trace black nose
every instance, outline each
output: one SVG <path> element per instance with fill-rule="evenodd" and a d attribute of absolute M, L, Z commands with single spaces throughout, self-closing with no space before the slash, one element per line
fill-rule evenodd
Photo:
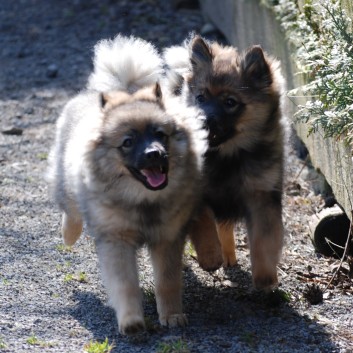
<path fill-rule="evenodd" d="M 150 161 L 156 161 L 160 159 L 163 159 L 166 155 L 165 151 L 157 147 L 151 147 L 147 149 L 146 148 L 145 153 L 146 159 Z"/>
<path fill-rule="evenodd" d="M 157 150 L 150 150 L 152 151 L 147 151 L 146 154 L 146 158 L 151 160 L 155 160 L 161 157 L 161 151 Z"/>

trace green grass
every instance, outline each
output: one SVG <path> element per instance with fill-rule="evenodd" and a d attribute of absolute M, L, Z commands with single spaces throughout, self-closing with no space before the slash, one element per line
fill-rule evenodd
<path fill-rule="evenodd" d="M 10 284 L 10 281 L 6 278 L 2 278 L 2 283 L 6 286 Z"/>
<path fill-rule="evenodd" d="M 41 153 L 37 154 L 37 157 L 38 159 L 43 161 L 48 159 L 48 153 L 44 152 L 45 153 Z"/>
<path fill-rule="evenodd" d="M 29 338 L 27 338 L 26 342 L 30 345 L 35 346 L 39 346 L 44 348 L 53 347 L 54 345 L 54 343 L 50 342 L 46 342 L 37 338 L 33 333 Z"/>
<path fill-rule="evenodd" d="M 190 241 L 187 241 L 185 245 L 184 251 L 184 255 L 189 257 L 196 258 L 197 256 L 196 252 L 193 245 Z"/>
<path fill-rule="evenodd" d="M 87 283 L 88 281 L 87 276 L 85 272 L 79 272 L 79 274 L 77 276 L 77 280 L 82 283 Z"/>
<path fill-rule="evenodd" d="M 64 275 L 64 282 L 76 281 L 82 283 L 86 283 L 88 282 L 87 275 L 85 272 L 80 272 L 77 274 L 68 273 Z"/>
<path fill-rule="evenodd" d="M 292 297 L 290 293 L 283 290 L 277 289 L 278 295 L 281 298 L 282 302 L 288 303 L 290 302 Z"/>
<path fill-rule="evenodd" d="M 74 274 L 70 273 L 66 274 L 65 274 L 64 278 L 64 282 L 69 282 L 74 280 Z"/>
<path fill-rule="evenodd" d="M 114 347 L 114 343 L 110 344 L 109 345 L 108 338 L 106 338 L 103 342 L 95 341 L 91 341 L 87 344 L 84 347 L 84 351 L 88 353 L 110 353 Z"/>
<path fill-rule="evenodd" d="M 38 338 L 32 334 L 26 341 L 28 344 L 33 345 L 39 345 L 39 341 L 40 342 Z"/>
<path fill-rule="evenodd" d="M 168 342 L 160 342 L 157 347 L 156 353 L 190 353 L 190 351 L 186 342 L 181 339 L 177 340 Z"/>
<path fill-rule="evenodd" d="M 72 252 L 73 251 L 71 246 L 69 246 L 62 244 L 58 244 L 56 247 L 57 250 L 62 253 L 68 252 Z"/>
<path fill-rule="evenodd" d="M 0 339 L 0 349 L 6 349 L 7 347 L 7 346 L 3 338 L 1 336 Z"/>
<path fill-rule="evenodd" d="M 154 284 L 151 282 L 150 282 L 143 286 L 142 290 L 144 297 L 145 300 L 149 303 L 153 303 L 155 300 L 155 291 Z"/>

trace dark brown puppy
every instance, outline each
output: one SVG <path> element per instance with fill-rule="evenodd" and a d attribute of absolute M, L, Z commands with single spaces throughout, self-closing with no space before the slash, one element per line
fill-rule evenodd
<path fill-rule="evenodd" d="M 224 265 L 229 266 L 236 264 L 233 230 L 234 222 L 245 218 L 249 237 L 253 282 L 257 289 L 270 289 L 278 283 L 276 267 L 279 261 L 283 240 L 282 209 L 282 190 L 284 141 L 285 129 L 280 104 L 283 82 L 278 62 L 264 53 L 260 46 L 254 46 L 240 55 L 234 47 L 223 47 L 216 43 L 208 43 L 199 36 L 195 36 L 184 46 L 189 52 L 190 64 L 184 72 L 178 70 L 184 78 L 184 84 L 181 90 L 181 97 L 191 105 L 196 105 L 204 111 L 207 118 L 205 124 L 208 131 L 209 148 L 206 155 L 206 166 L 205 170 L 207 185 L 204 192 L 205 205 L 211 208 L 216 218 L 219 238 L 222 246 Z M 195 232 L 190 236 L 198 242 L 202 242 L 202 235 Z M 181 47 L 172 49 L 181 51 Z M 202 248 L 208 248 L 205 243 Z"/>

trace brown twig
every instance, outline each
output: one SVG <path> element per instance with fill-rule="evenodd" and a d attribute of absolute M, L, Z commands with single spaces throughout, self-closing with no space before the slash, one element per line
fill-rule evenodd
<path fill-rule="evenodd" d="M 294 180 L 296 182 L 306 166 L 308 165 L 309 161 L 309 155 L 307 155 L 300 170 L 295 177 Z"/>

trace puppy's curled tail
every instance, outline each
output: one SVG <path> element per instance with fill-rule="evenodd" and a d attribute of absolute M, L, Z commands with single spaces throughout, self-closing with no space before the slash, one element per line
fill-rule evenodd
<path fill-rule="evenodd" d="M 182 45 L 178 46 L 173 46 L 164 50 L 163 55 L 164 62 L 166 67 L 166 74 L 165 85 L 168 89 L 170 93 L 177 96 L 181 95 L 183 85 L 186 74 L 191 71 L 191 66 L 189 53 L 187 47 L 187 40 Z"/>
<path fill-rule="evenodd" d="M 113 40 L 103 40 L 97 43 L 94 48 L 94 69 L 88 80 L 87 88 L 93 90 L 104 92 L 112 90 L 122 90 L 131 93 L 133 93 L 139 89 L 155 83 L 159 80 L 163 72 L 163 61 L 154 46 L 146 41 L 132 36 L 128 37 L 117 35 Z"/>
<path fill-rule="evenodd" d="M 184 41 L 183 45 L 177 46 L 173 46 L 165 49 L 163 53 L 163 57 L 166 64 L 169 69 L 177 72 L 182 75 L 191 70 L 190 55 L 187 46 L 189 41 Z"/>

